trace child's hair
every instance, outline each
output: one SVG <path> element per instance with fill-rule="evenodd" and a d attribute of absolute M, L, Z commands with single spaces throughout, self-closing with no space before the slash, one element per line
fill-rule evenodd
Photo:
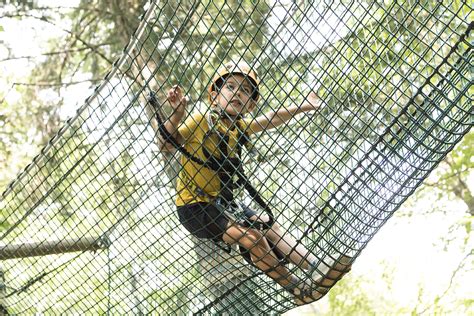
<path fill-rule="evenodd" d="M 209 100 L 211 100 L 211 92 L 215 91 L 219 91 L 222 87 L 227 77 L 233 74 L 240 74 L 244 76 L 251 86 L 253 91 L 251 97 L 253 100 L 257 101 L 259 97 L 259 79 L 256 71 L 251 68 L 247 63 L 241 62 L 237 64 L 231 62 L 225 64 L 224 67 L 220 68 L 215 76 L 212 81 L 209 87 Z"/>

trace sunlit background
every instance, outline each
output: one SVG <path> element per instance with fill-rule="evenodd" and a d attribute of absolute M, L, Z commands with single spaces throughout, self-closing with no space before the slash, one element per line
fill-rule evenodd
<path fill-rule="evenodd" d="M 290 311 L 288 315 L 297 315 L 302 313 L 315 314 L 363 314 L 363 310 L 353 307 L 357 305 L 368 307 L 367 314 L 433 314 L 474 315 L 474 259 L 473 216 L 465 203 L 451 192 L 441 190 L 436 185 L 446 173 L 448 165 L 442 164 L 426 181 L 429 185 L 421 188 L 403 205 L 373 239 L 354 265 L 351 273 L 333 289 L 330 295 L 315 303 Z M 5 152 L 0 152 L 1 173 L 0 180 L 2 193 L 6 187 L 40 150 L 39 145 L 45 135 L 36 129 L 38 125 L 18 126 L 17 130 L 6 130 L 5 120 L 21 117 L 26 118 L 34 115 L 35 104 L 22 104 L 22 94 L 27 86 L 46 84 L 31 81 L 31 74 L 44 58 L 42 54 L 59 49 L 49 45 L 49 39 L 64 35 L 64 30 L 72 25 L 66 18 L 61 25 L 46 23 L 38 18 L 16 17 L 2 17 L 2 14 L 13 11 L 0 9 L 0 45 L 0 114 L 0 127 L 3 133 L 9 133 L 22 140 L 14 144 L 6 137 L 0 138 L 5 148 L 12 148 L 7 157 Z M 48 104 L 64 104 L 57 108 L 61 122 L 71 117 L 91 92 L 90 81 L 64 86 L 58 92 L 54 89 L 38 89 L 37 100 Z M 474 189 L 473 160 L 472 156 L 466 172 L 466 183 L 471 193 Z M 38 5 L 49 7 L 65 6 L 63 1 L 38 1 Z M 78 73 L 73 81 L 90 80 L 92 75 Z M 473 144 L 464 142 L 462 146 L 467 146 L 474 152 Z M 76 6 L 78 1 L 67 1 L 68 6 Z M 46 126 L 49 118 L 43 117 Z"/>

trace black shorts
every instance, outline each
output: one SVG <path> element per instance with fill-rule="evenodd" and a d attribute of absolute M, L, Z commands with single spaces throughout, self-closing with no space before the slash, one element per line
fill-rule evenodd
<path fill-rule="evenodd" d="M 224 213 L 230 212 L 239 220 L 244 220 L 258 214 L 248 207 L 242 206 L 240 212 L 236 212 L 236 208 L 229 206 L 225 209 L 224 206 L 218 205 L 214 203 L 192 203 L 194 204 L 185 205 L 177 207 L 179 219 L 182 224 L 190 233 L 199 238 L 212 239 L 218 241 L 222 241 L 222 238 L 228 227 L 229 221 L 229 217 Z"/>

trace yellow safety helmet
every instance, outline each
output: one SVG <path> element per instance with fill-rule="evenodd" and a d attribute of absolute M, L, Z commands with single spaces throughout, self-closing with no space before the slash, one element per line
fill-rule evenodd
<path fill-rule="evenodd" d="M 214 77 L 210 85 L 208 90 L 209 94 L 209 101 L 212 102 L 212 98 L 211 93 L 217 90 L 216 83 L 220 80 L 224 79 L 230 74 L 241 74 L 250 80 L 254 88 L 251 98 L 257 101 L 259 97 L 259 79 L 256 71 L 251 68 L 247 63 L 243 62 L 236 63 L 230 62 L 225 64 L 222 68 L 220 68 Z"/>

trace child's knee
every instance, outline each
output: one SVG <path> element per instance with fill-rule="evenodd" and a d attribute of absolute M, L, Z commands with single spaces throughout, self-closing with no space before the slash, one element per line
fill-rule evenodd
<path fill-rule="evenodd" d="M 251 219 L 249 220 L 256 221 L 263 223 L 268 223 L 270 221 L 270 217 L 266 214 L 261 214 L 259 215 L 254 215 L 249 218 Z"/>
<path fill-rule="evenodd" d="M 226 232 L 224 236 L 224 241 L 228 242 L 229 238 L 232 244 L 237 242 L 247 249 L 250 249 L 257 245 L 263 236 L 260 232 L 247 228 L 243 228 L 239 226 L 231 226 Z"/>
<path fill-rule="evenodd" d="M 281 228 L 278 223 L 275 222 L 271 227 L 272 230 L 279 232 Z"/>
<path fill-rule="evenodd" d="M 243 243 L 245 248 L 250 249 L 258 245 L 262 239 L 264 237 L 263 236 L 260 232 L 252 230 L 247 230 L 243 237 Z"/>

